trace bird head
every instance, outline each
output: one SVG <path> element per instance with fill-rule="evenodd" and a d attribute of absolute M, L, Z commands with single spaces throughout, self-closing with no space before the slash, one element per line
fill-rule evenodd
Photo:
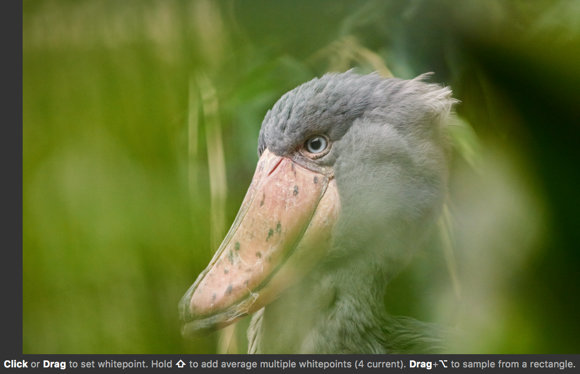
<path fill-rule="evenodd" d="M 439 211 L 445 194 L 447 172 L 444 121 L 454 102 L 448 88 L 424 82 L 424 76 L 409 80 L 381 77 L 377 74 L 361 75 L 351 72 L 328 74 L 312 80 L 283 95 L 266 115 L 260 131 L 258 148 L 259 158 L 254 176 L 234 223 L 210 263 L 183 297 L 180 306 L 184 335 L 225 326 L 271 302 L 287 288 L 309 273 L 317 270 L 321 263 L 345 264 L 360 261 L 393 265 L 409 257 L 410 252 L 404 242 L 416 242 Z"/>

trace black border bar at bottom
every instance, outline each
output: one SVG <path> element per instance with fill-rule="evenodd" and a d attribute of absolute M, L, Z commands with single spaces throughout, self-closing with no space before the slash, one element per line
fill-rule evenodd
<path fill-rule="evenodd" d="M 390 371 L 413 372 L 449 372 L 480 371 L 491 372 L 495 371 L 526 372 L 580 372 L 580 354 L 474 354 L 394 355 L 219 355 L 50 355 L 34 355 L 14 357 L 2 357 L 2 369 L 12 369 L 76 371 L 117 371 L 156 370 L 182 372 L 270 372 L 274 371 L 283 372 L 315 371 L 334 372 L 381 372 Z"/>

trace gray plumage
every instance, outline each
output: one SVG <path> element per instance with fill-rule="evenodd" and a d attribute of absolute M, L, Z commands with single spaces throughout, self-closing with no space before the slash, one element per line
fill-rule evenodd
<path fill-rule="evenodd" d="M 258 150 L 260 154 L 267 148 L 277 155 L 291 157 L 310 136 L 325 134 L 332 144 L 329 153 L 313 162 L 319 166 L 333 169 L 340 197 L 341 213 L 333 230 L 330 249 L 325 259 L 297 284 L 283 293 L 278 299 L 255 314 L 248 332 L 251 352 L 274 353 L 349 353 L 428 352 L 440 349 L 440 330 L 435 326 L 405 318 L 395 318 L 386 314 L 383 299 L 389 281 L 409 260 L 436 221 L 446 194 L 447 164 L 445 121 L 455 101 L 449 88 L 424 82 L 426 74 L 413 80 L 385 79 L 376 74 L 360 75 L 350 72 L 325 75 L 304 84 L 284 95 L 267 114 L 260 130 Z"/>

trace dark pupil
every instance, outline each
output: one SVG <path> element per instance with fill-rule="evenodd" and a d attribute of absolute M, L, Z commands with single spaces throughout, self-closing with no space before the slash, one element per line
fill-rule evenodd
<path fill-rule="evenodd" d="M 317 151 L 320 149 L 321 145 L 322 145 L 320 140 L 318 139 L 316 139 L 311 141 L 311 146 L 312 150 Z"/>

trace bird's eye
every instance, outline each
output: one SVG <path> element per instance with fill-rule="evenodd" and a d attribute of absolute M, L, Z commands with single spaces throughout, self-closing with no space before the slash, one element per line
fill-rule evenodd
<path fill-rule="evenodd" d="M 325 150 L 327 149 L 328 143 L 327 139 L 324 137 L 319 135 L 311 138 L 307 140 L 305 144 L 305 148 L 309 153 L 314 154 L 319 154 Z"/>

